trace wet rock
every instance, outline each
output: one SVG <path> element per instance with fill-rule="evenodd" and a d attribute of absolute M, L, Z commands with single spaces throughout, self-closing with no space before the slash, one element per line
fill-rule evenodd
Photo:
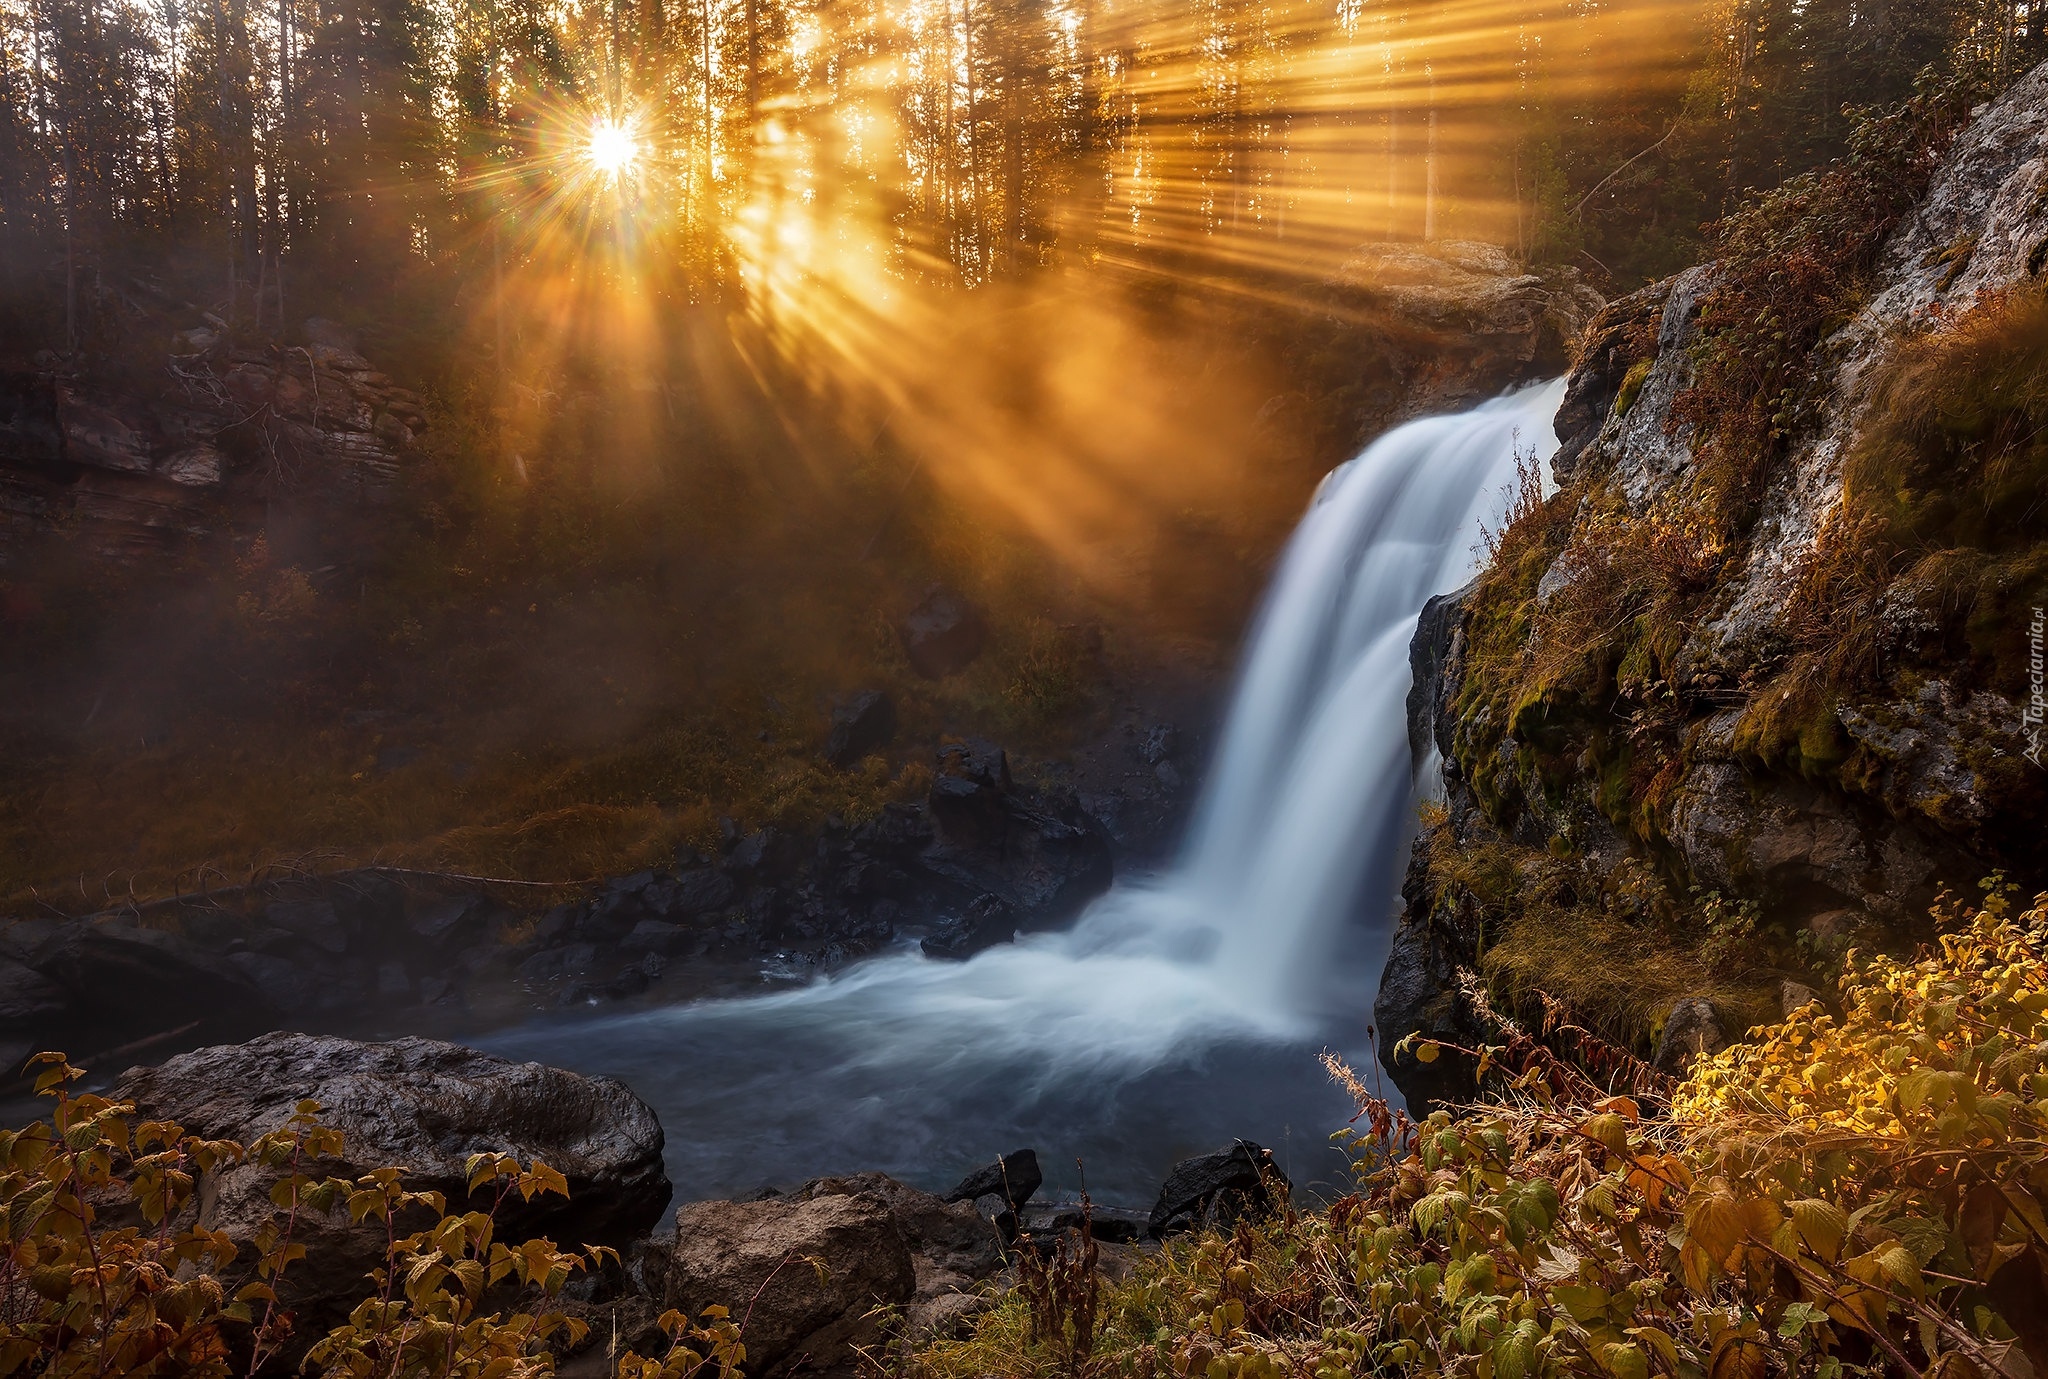
<path fill-rule="evenodd" d="M 948 1202 L 969 1202 L 988 1195 L 998 1195 L 1014 1210 L 1030 1200 L 1042 1184 L 1043 1176 L 1034 1150 L 1025 1148 L 998 1157 L 995 1161 L 969 1174 L 943 1199 Z"/>
<path fill-rule="evenodd" d="M 964 960 L 990 947 L 1014 940 L 1017 928 L 1015 908 L 1000 896 L 986 893 L 971 902 L 962 914 L 945 917 L 919 945 L 927 957 L 951 960 Z"/>
<path fill-rule="evenodd" d="M 1239 1140 L 1224 1150 L 1179 1161 L 1171 1171 L 1147 1220 L 1147 1229 L 1154 1238 L 1178 1231 L 1229 1225 L 1244 1215 L 1264 1215 L 1274 1210 L 1292 1187 L 1274 1164 L 1270 1151 L 1252 1142 Z"/>
<path fill-rule="evenodd" d="M 1694 1061 L 1701 1056 L 1718 1052 L 1728 1046 L 1728 1040 L 1724 1028 L 1711 1002 L 1703 997 L 1684 997 L 1674 1003 L 1664 1022 L 1653 1060 L 1656 1067 L 1672 1076 L 1682 1076 Z"/>
<path fill-rule="evenodd" d="M 1139 747 L 1139 756 L 1146 764 L 1156 766 L 1166 762 L 1176 756 L 1180 746 L 1178 730 L 1172 724 L 1156 724 L 1148 729 Z"/>
<path fill-rule="evenodd" d="M 897 722 L 896 710 L 892 699 L 885 692 L 869 690 L 852 694 L 835 706 L 824 751 L 827 762 L 843 769 L 885 746 L 894 738 Z"/>
<path fill-rule="evenodd" d="M 282 1126 L 302 1099 L 319 1101 L 322 1122 L 344 1132 L 343 1157 L 314 1164 L 310 1172 L 352 1178 L 384 1165 L 405 1165 L 410 1189 L 442 1191 L 454 1211 L 470 1201 L 464 1160 L 474 1152 L 500 1152 L 542 1161 L 567 1176 L 571 1196 L 505 1202 L 497 1214 L 499 1239 L 512 1243 L 537 1236 L 622 1247 L 655 1224 L 671 1190 L 662 1165 L 663 1133 L 652 1111 L 621 1083 L 527 1063 L 515 1063 L 439 1041 L 411 1038 L 381 1045 L 281 1032 L 237 1045 L 205 1048 L 124 1075 L 114 1094 L 136 1102 L 141 1116 L 175 1120 L 192 1133 L 247 1142 Z M 298 1313 L 297 1337 L 306 1344 L 340 1321 L 366 1291 L 365 1274 L 382 1263 L 386 1237 L 381 1223 L 352 1224 L 344 1213 L 302 1215 L 296 1230 L 309 1255 L 287 1273 L 280 1297 Z M 269 1195 L 279 1170 L 247 1162 L 218 1171 L 201 1185 L 202 1222 L 239 1242 L 243 1270 L 254 1262 L 253 1236 L 274 1210 Z"/>
<path fill-rule="evenodd" d="M 886 1200 L 873 1193 L 745 1202 L 697 1202 L 682 1207 L 676 1214 L 676 1237 L 666 1273 L 665 1303 L 695 1318 L 706 1306 L 723 1305 L 736 1317 L 747 1315 L 748 1372 L 772 1379 L 796 1371 L 831 1373 L 855 1368 L 855 1346 L 872 1344 L 879 1334 L 875 1309 L 909 1304 L 917 1293 L 915 1260 Z"/>
<path fill-rule="evenodd" d="M 965 597 L 950 589 L 935 586 L 898 625 L 899 640 L 915 672 L 928 679 L 938 679 L 958 673 L 978 659 L 986 638 L 986 627 L 979 612 Z"/>

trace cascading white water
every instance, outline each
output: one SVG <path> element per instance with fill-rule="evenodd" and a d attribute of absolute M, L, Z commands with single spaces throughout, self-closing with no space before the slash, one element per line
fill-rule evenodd
<path fill-rule="evenodd" d="M 895 951 L 799 989 L 588 1021 L 535 1024 L 484 1042 L 494 1049 L 622 1077 L 656 1108 L 669 1135 L 669 1172 L 684 1198 L 723 1195 L 830 1171 L 870 1167 L 935 1186 L 994 1152 L 1033 1142 L 1057 1165 L 1083 1157 L 1098 1198 L 1138 1202 L 1172 1159 L 1239 1135 L 1278 1140 L 1296 1125 L 1317 1141 L 1348 1112 L 1307 1056 L 1317 1044 L 1356 1038 L 1383 950 L 1414 804 L 1405 716 L 1409 641 L 1422 604 L 1472 572 L 1481 522 L 1496 522 L 1516 475 L 1516 451 L 1551 453 L 1562 382 L 1518 392 L 1463 414 L 1398 427 L 1326 478 L 1286 550 L 1250 640 L 1230 714 L 1181 859 L 1165 876 L 1123 881 L 1066 932 L 1032 935 L 955 964 Z M 1348 955 L 1348 1015 L 1318 1010 L 1340 950 Z"/>

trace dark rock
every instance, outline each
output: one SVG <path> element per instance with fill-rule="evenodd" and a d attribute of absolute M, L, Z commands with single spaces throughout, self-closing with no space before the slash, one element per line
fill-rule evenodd
<path fill-rule="evenodd" d="M 728 872 L 744 876 L 750 876 L 777 861 L 784 835 L 771 827 L 737 839 L 727 849 L 723 865 Z"/>
<path fill-rule="evenodd" d="M 1014 939 L 1017 927 L 1015 908 L 1000 896 L 990 893 L 976 898 L 962 914 L 946 917 L 920 945 L 925 956 L 947 960 L 964 960 L 985 949 Z"/>
<path fill-rule="evenodd" d="M 870 690 L 853 693 L 835 706 L 824 751 L 825 758 L 835 767 L 846 768 L 893 740 L 897 724 L 896 710 L 892 699 L 884 692 Z"/>
<path fill-rule="evenodd" d="M 1454 657 L 1454 639 L 1461 635 L 1466 602 L 1477 579 L 1451 593 L 1433 596 L 1425 603 L 1410 645 L 1411 684 L 1406 702 L 1411 769 L 1419 770 L 1437 741 L 1437 724 L 1444 719 L 1447 702 L 1446 669 Z M 1451 761 L 1450 753 L 1444 752 L 1445 761 Z"/>
<path fill-rule="evenodd" d="M 655 875 L 652 870 L 644 870 L 615 878 L 607 883 L 606 888 L 607 892 L 613 895 L 637 895 L 643 892 L 654 883 Z"/>
<path fill-rule="evenodd" d="M 1597 438 L 1615 404 L 1630 370 L 1654 357 L 1662 312 L 1673 282 L 1665 279 L 1604 305 L 1587 324 L 1578 346 L 1578 361 L 1570 376 L 1554 425 L 1561 444 L 1551 463 L 1560 482 L 1570 476 L 1579 456 Z"/>
<path fill-rule="evenodd" d="M 1004 793 L 1012 792 L 1014 784 L 1006 752 L 1000 747 L 983 739 L 971 739 L 966 741 L 946 744 L 938 750 L 937 771 L 941 777 L 962 779 Z"/>
<path fill-rule="evenodd" d="M 1424 851 L 1418 848 L 1411 858 L 1403 889 L 1405 906 L 1394 935 L 1373 1007 L 1381 1063 L 1418 1119 L 1435 1106 L 1470 1100 L 1476 1091 L 1475 1063 L 1464 1055 L 1442 1051 L 1434 1062 L 1422 1063 L 1411 1054 L 1395 1057 L 1394 1048 L 1410 1034 L 1472 1048 L 1487 1042 L 1487 1033 L 1475 1020 L 1461 991 L 1461 979 L 1477 962 L 1481 915 L 1471 896 L 1450 897 L 1439 905 Z"/>
<path fill-rule="evenodd" d="M 0 958 L 0 1028 L 17 1028 L 47 1022 L 66 1012 L 71 1005 L 66 992 L 54 982 L 20 962 Z"/>
<path fill-rule="evenodd" d="M 455 896 L 431 901 L 419 907 L 411 917 L 408 926 L 414 935 L 432 945 L 459 948 L 481 936 L 487 924 L 488 903 L 478 896 Z"/>
<path fill-rule="evenodd" d="M 527 981 L 546 981 L 565 976 L 588 974 L 596 964 L 598 950 L 595 944 L 581 943 L 554 948 L 544 949 L 532 955 L 522 962 L 517 970 L 518 978 Z"/>
<path fill-rule="evenodd" d="M 665 1303 L 693 1318 L 709 1305 L 725 1305 L 734 1317 L 745 1316 L 748 1374 L 774 1379 L 798 1369 L 828 1373 L 855 1368 L 856 1347 L 871 1345 L 879 1336 L 876 1309 L 909 1304 L 918 1291 L 914 1259 L 886 1201 L 874 1193 L 745 1202 L 697 1202 L 682 1207 L 676 1214 L 676 1237 L 666 1274 Z"/>
<path fill-rule="evenodd" d="M 1710 1001 L 1701 997 L 1684 997 L 1674 1003 L 1664 1022 L 1653 1061 L 1661 1071 L 1681 1077 L 1698 1057 L 1718 1052 L 1728 1046 L 1728 1040 L 1724 1028 Z"/>
<path fill-rule="evenodd" d="M 976 608 L 957 592 L 935 586 L 898 625 L 899 639 L 914 670 L 927 679 L 939 679 L 960 672 L 978 658 L 986 638 L 986 626 Z"/>
<path fill-rule="evenodd" d="M 731 903 L 738 890 L 730 877 L 715 868 L 705 867 L 678 873 L 674 878 L 665 909 L 669 914 L 696 915 L 720 910 Z"/>
<path fill-rule="evenodd" d="M 204 1048 L 125 1075 L 114 1095 L 135 1101 L 142 1117 L 175 1120 L 192 1134 L 247 1142 L 284 1125 L 301 1099 L 321 1103 L 321 1121 L 344 1132 L 343 1156 L 309 1166 L 314 1175 L 353 1178 L 386 1164 L 406 1166 L 408 1188 L 443 1192 L 454 1212 L 471 1202 L 464 1162 L 472 1152 L 511 1153 L 523 1163 L 538 1159 L 566 1175 L 571 1195 L 507 1200 L 496 1213 L 498 1238 L 510 1244 L 534 1237 L 624 1247 L 656 1223 L 671 1191 L 662 1164 L 663 1133 L 652 1111 L 618 1081 L 508 1061 L 439 1041 L 409 1038 L 382 1045 L 279 1032 L 239 1045 Z M 307 1344 L 338 1322 L 367 1292 L 366 1274 L 384 1261 L 385 1235 L 381 1222 L 356 1225 L 338 1213 L 301 1215 L 296 1230 L 309 1255 L 286 1274 L 280 1297 L 297 1313 L 297 1339 Z M 202 1224 L 226 1232 L 241 1245 L 243 1270 L 254 1261 L 253 1236 L 274 1210 L 268 1193 L 280 1170 L 252 1162 L 230 1165 L 201 1185 Z"/>
<path fill-rule="evenodd" d="M 1176 755 L 1179 745 L 1179 733 L 1172 724 L 1158 724 L 1149 728 L 1138 750 L 1141 758 L 1146 764 L 1156 766 L 1169 760 Z"/>
<path fill-rule="evenodd" d="M 265 907 L 264 916 L 269 923 L 331 954 L 347 952 L 350 936 L 332 901 L 324 898 L 313 899 L 275 901 Z"/>
<path fill-rule="evenodd" d="M 928 795 L 928 806 L 941 837 L 955 847 L 1001 851 L 1011 819 L 1003 792 L 966 776 L 948 774 L 935 778 Z"/>
<path fill-rule="evenodd" d="M 260 951 L 242 951 L 227 955 L 226 961 L 238 969 L 268 1008 L 278 1011 L 313 1012 L 326 1008 L 334 998 L 334 989 L 289 959 Z"/>
<path fill-rule="evenodd" d="M 94 1038 L 109 1040 L 154 1034 L 190 1023 L 196 1015 L 212 1022 L 209 1027 L 251 1018 L 265 1018 L 269 1004 L 232 961 L 178 935 L 114 920 L 81 920 L 62 925 L 36 949 L 26 964 L 66 992 L 77 1015 L 91 1025 Z"/>
<path fill-rule="evenodd" d="M 670 956 L 687 946 L 693 936 L 680 925 L 663 921 L 649 920 L 639 922 L 621 942 L 620 947 L 627 952 L 642 951 Z"/>
<path fill-rule="evenodd" d="M 1022 1210 L 1019 1223 L 1021 1231 L 1035 1236 L 1043 1237 L 1081 1230 L 1085 1221 L 1091 1235 L 1099 1241 L 1121 1243 L 1138 1241 L 1149 1231 L 1149 1216 L 1146 1212 L 1075 1202 L 1050 1202 L 1030 1205 Z"/>
<path fill-rule="evenodd" d="M 1155 1238 L 1176 1231 L 1229 1225 L 1243 1215 L 1265 1215 L 1277 1208 L 1276 1193 L 1283 1198 L 1291 1186 L 1273 1163 L 1271 1152 L 1251 1142 L 1239 1140 L 1226 1150 L 1182 1160 L 1171 1171 L 1147 1220 L 1147 1229 Z"/>
<path fill-rule="evenodd" d="M 1014 1210 L 1029 1201 L 1044 1181 L 1034 1149 L 1024 1148 L 1001 1156 L 991 1163 L 970 1173 L 943 1199 L 948 1202 L 972 1201 L 983 1196 L 998 1195 Z"/>

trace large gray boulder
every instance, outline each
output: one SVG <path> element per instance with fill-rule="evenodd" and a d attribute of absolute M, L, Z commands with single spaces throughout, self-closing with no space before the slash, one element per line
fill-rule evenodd
<path fill-rule="evenodd" d="M 379 1045 L 296 1033 L 271 1033 L 243 1044 L 197 1049 L 156 1067 L 130 1069 L 115 1090 L 145 1118 L 174 1120 L 191 1133 L 248 1142 L 285 1125 L 300 1100 L 320 1102 L 320 1121 L 344 1133 L 342 1157 L 303 1166 L 311 1176 L 353 1178 L 382 1166 L 403 1166 L 408 1188 L 443 1192 L 451 1211 L 490 1208 L 490 1198 L 468 1194 L 465 1161 L 475 1152 L 509 1153 L 524 1163 L 538 1159 L 567 1177 L 570 1195 L 508 1200 L 497 1212 L 498 1239 L 509 1242 L 545 1236 L 562 1245 L 600 1244 L 623 1247 L 656 1224 L 671 1192 L 662 1162 L 663 1132 L 652 1110 L 621 1083 L 530 1063 L 517 1063 L 448 1043 L 413 1037 Z M 378 1221 L 356 1226 L 339 1214 L 301 1216 L 294 1233 L 309 1253 L 288 1271 L 279 1299 L 297 1315 L 296 1337 L 305 1345 L 339 1322 L 370 1289 L 368 1274 L 384 1262 L 385 1230 Z M 201 1222 L 241 1242 L 245 1267 L 255 1259 L 253 1235 L 274 1210 L 268 1195 L 278 1171 L 248 1162 L 205 1176 L 200 1193 Z"/>

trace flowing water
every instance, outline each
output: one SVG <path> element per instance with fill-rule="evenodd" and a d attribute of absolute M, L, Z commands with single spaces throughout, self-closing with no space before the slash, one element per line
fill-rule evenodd
<path fill-rule="evenodd" d="M 1324 1080 L 1313 1055 L 1332 1046 L 1364 1066 L 1364 1030 L 1397 903 L 1415 803 L 1405 718 L 1409 641 L 1422 603 L 1470 577 L 1481 524 L 1496 525 L 1516 476 L 1516 451 L 1551 453 L 1561 381 L 1392 431 L 1325 479 L 1284 554 L 1249 642 L 1231 710 L 1180 861 L 1163 875 L 1121 881 L 1068 931 L 1031 935 L 959 963 L 933 962 L 907 946 L 797 989 L 598 1019 L 541 1021 L 481 1042 L 495 1051 L 621 1077 L 656 1109 L 668 1134 L 668 1169 L 682 1199 L 729 1196 L 830 1172 L 875 1169 L 936 1189 L 1009 1148 L 1035 1146 L 1053 1187 L 1088 1186 L 1102 1202 L 1145 1207 L 1171 1162 L 1243 1136 L 1273 1148 L 1296 1183 L 1314 1183 L 1342 1166 L 1325 1141 L 1351 1108 Z"/>

